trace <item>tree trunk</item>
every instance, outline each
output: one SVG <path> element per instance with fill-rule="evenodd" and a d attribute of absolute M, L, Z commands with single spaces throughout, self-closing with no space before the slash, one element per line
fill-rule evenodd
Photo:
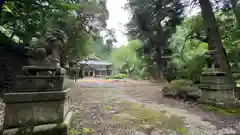
<path fill-rule="evenodd" d="M 227 74 L 225 75 L 230 79 L 228 80 L 232 83 L 234 82 L 233 79 L 232 74 L 227 58 L 225 51 L 222 44 L 218 26 L 214 15 L 212 6 L 209 0 L 199 0 L 200 5 L 206 31 L 206 33 L 208 37 L 208 47 L 210 51 L 212 50 L 215 52 L 211 53 L 211 56 L 216 67 L 218 68 Z"/>
<path fill-rule="evenodd" d="M 231 3 L 233 11 L 235 15 L 236 21 L 237 19 L 237 24 L 240 25 L 240 9 L 239 11 L 240 5 L 240 0 L 231 0 Z"/>
<path fill-rule="evenodd" d="M 166 65 L 167 61 L 166 60 L 162 58 L 161 49 L 160 48 L 156 48 L 157 52 L 156 63 L 157 61 L 158 71 L 156 72 L 157 74 L 158 79 L 162 80 L 160 81 L 167 80 L 168 77 L 164 76 L 164 69 Z"/>

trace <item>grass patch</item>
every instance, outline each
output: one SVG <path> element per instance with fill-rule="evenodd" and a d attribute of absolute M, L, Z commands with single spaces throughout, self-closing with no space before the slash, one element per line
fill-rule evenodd
<path fill-rule="evenodd" d="M 190 80 L 184 79 L 177 79 L 179 80 L 174 80 L 169 83 L 168 87 L 169 89 L 173 89 L 178 88 L 182 86 L 190 86 L 194 83 Z"/>
<path fill-rule="evenodd" d="M 113 107 L 109 105 L 105 105 L 104 108 L 104 110 L 109 111 L 113 110 Z"/>
<path fill-rule="evenodd" d="M 221 108 L 211 105 L 201 104 L 200 106 L 203 110 L 207 111 L 211 111 L 221 114 L 231 116 L 240 116 L 240 108 L 228 108 L 224 109 L 226 108 Z"/>
<path fill-rule="evenodd" d="M 162 91 L 165 96 L 177 96 L 182 94 L 185 93 L 185 95 L 189 97 L 193 97 L 195 99 L 196 97 L 196 99 L 200 97 L 201 93 L 201 91 L 198 87 L 198 85 L 194 84 L 193 83 L 191 80 L 181 79 L 177 79 L 179 80 L 174 80 L 169 83 Z"/>
<path fill-rule="evenodd" d="M 77 130 L 77 129 L 72 128 L 68 130 L 68 134 L 66 135 L 96 135 L 96 133 L 95 133 L 89 128 L 82 128 L 81 130 Z"/>
<path fill-rule="evenodd" d="M 182 91 L 183 88 L 184 90 L 184 87 L 191 87 L 193 83 L 192 82 L 191 80 L 181 79 L 177 80 L 174 80 L 169 83 L 163 90 L 164 93 L 168 93 L 171 92 L 169 93 L 175 92 Z"/>
<path fill-rule="evenodd" d="M 106 79 L 124 79 L 128 77 L 128 75 L 126 74 L 116 74 L 118 75 L 110 76 L 106 77 Z"/>
<path fill-rule="evenodd" d="M 144 132 L 145 130 L 143 125 L 150 125 L 157 129 L 169 129 L 177 132 L 183 135 L 187 134 L 188 132 L 184 125 L 185 125 L 183 121 L 179 118 L 175 116 L 168 117 L 164 115 L 164 113 L 145 106 L 140 105 L 136 103 L 128 102 L 124 102 L 126 103 L 123 103 L 121 112 L 134 117 L 132 118 L 130 117 L 129 119 L 118 115 L 113 116 L 112 119 L 113 121 L 123 123 L 129 124 L 131 123 L 136 129 Z"/>

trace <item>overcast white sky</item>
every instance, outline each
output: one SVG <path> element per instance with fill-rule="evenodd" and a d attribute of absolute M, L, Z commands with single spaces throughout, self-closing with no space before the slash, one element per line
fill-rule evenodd
<path fill-rule="evenodd" d="M 123 8 L 127 1 L 128 0 L 108 0 L 107 5 L 107 6 L 109 13 L 109 20 L 107 22 L 107 28 L 112 28 L 116 29 L 116 35 L 117 43 L 113 44 L 117 47 L 121 47 L 119 46 L 126 45 L 128 42 L 127 37 L 122 33 L 126 31 L 125 30 L 124 24 L 126 24 L 129 20 L 130 15 L 129 14 L 127 10 L 126 12 Z M 187 16 L 190 16 L 195 14 L 200 10 L 195 8 L 193 10 L 190 6 L 188 9 L 186 9 Z"/>
<path fill-rule="evenodd" d="M 128 42 L 127 38 L 123 33 L 125 30 L 124 24 L 126 24 L 129 20 L 129 16 L 128 12 L 123 9 L 123 6 L 126 4 L 127 0 L 108 0 L 107 5 L 107 6 L 109 13 L 109 20 L 107 22 L 107 28 L 112 28 L 116 29 L 116 38 L 118 42 L 114 44 L 117 47 L 127 44 Z"/>

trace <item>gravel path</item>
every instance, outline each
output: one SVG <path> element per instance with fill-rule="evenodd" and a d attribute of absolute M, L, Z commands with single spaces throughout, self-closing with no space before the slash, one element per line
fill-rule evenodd
<path fill-rule="evenodd" d="M 73 129 L 71 135 L 147 135 L 231 135 L 235 135 L 240 134 L 240 118 L 219 115 L 212 112 L 208 112 L 201 110 L 195 103 L 187 103 L 170 99 L 162 98 L 161 90 L 164 86 L 164 84 L 158 84 L 146 81 L 118 80 L 90 79 L 85 79 L 83 80 L 78 80 L 72 90 L 73 105 L 75 114 L 73 121 Z M 3 121 L 3 116 L 4 104 L 0 100 L 0 125 Z"/>
<path fill-rule="evenodd" d="M 90 81 L 79 81 L 77 85 L 73 89 L 74 106 L 76 112 L 76 116 L 74 120 L 74 125 L 77 130 L 85 128 L 91 129 L 92 132 L 100 135 L 124 135 L 122 134 L 130 135 L 134 134 L 145 135 L 175 135 L 179 134 L 194 135 L 215 135 L 236 134 L 240 134 L 240 119 L 233 117 L 228 117 L 222 116 L 209 112 L 202 111 L 196 105 L 170 99 L 163 98 L 161 95 L 161 88 L 165 85 L 152 83 L 145 81 L 112 81 L 96 80 L 98 79 Z M 90 111 L 94 109 L 94 113 Z"/>

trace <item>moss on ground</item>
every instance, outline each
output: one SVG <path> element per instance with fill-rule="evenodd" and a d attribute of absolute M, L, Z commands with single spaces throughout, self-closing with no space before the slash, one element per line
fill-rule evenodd
<path fill-rule="evenodd" d="M 128 118 L 124 117 L 122 119 L 121 115 L 114 115 L 112 118 L 113 121 L 127 124 L 131 125 L 138 130 L 141 131 L 145 132 L 145 125 L 150 125 L 156 129 L 167 129 L 175 131 L 183 135 L 187 134 L 188 132 L 184 125 L 185 125 L 183 121 L 179 118 L 175 116 L 167 117 L 164 113 L 145 106 L 140 105 L 140 104 L 130 102 L 126 102 L 124 103 L 123 103 L 121 112 L 125 114 L 128 114 L 133 117 Z"/>
<path fill-rule="evenodd" d="M 105 105 L 104 108 L 104 110 L 109 111 L 113 110 L 113 107 L 109 105 Z"/>
<path fill-rule="evenodd" d="M 171 81 L 167 87 L 170 89 L 173 89 L 178 88 L 182 86 L 189 86 L 193 84 L 194 83 L 190 80 L 184 79 L 179 79 Z"/>
<path fill-rule="evenodd" d="M 180 79 L 178 80 L 174 80 L 169 83 L 166 87 L 164 87 L 162 91 L 164 96 L 169 97 L 169 96 L 171 97 L 180 98 L 186 100 L 196 100 L 200 97 L 201 93 L 201 91 L 198 87 L 198 85 L 194 84 L 193 83 L 191 80 Z"/>
<path fill-rule="evenodd" d="M 203 110 L 216 112 L 217 113 L 230 116 L 240 116 L 240 108 L 222 108 L 211 105 L 205 104 L 201 104 L 200 106 Z"/>
<path fill-rule="evenodd" d="M 68 130 L 68 134 L 66 135 L 97 135 L 97 134 L 93 132 L 91 128 L 83 128 L 80 130 L 74 129 L 76 128 L 72 128 Z"/>

